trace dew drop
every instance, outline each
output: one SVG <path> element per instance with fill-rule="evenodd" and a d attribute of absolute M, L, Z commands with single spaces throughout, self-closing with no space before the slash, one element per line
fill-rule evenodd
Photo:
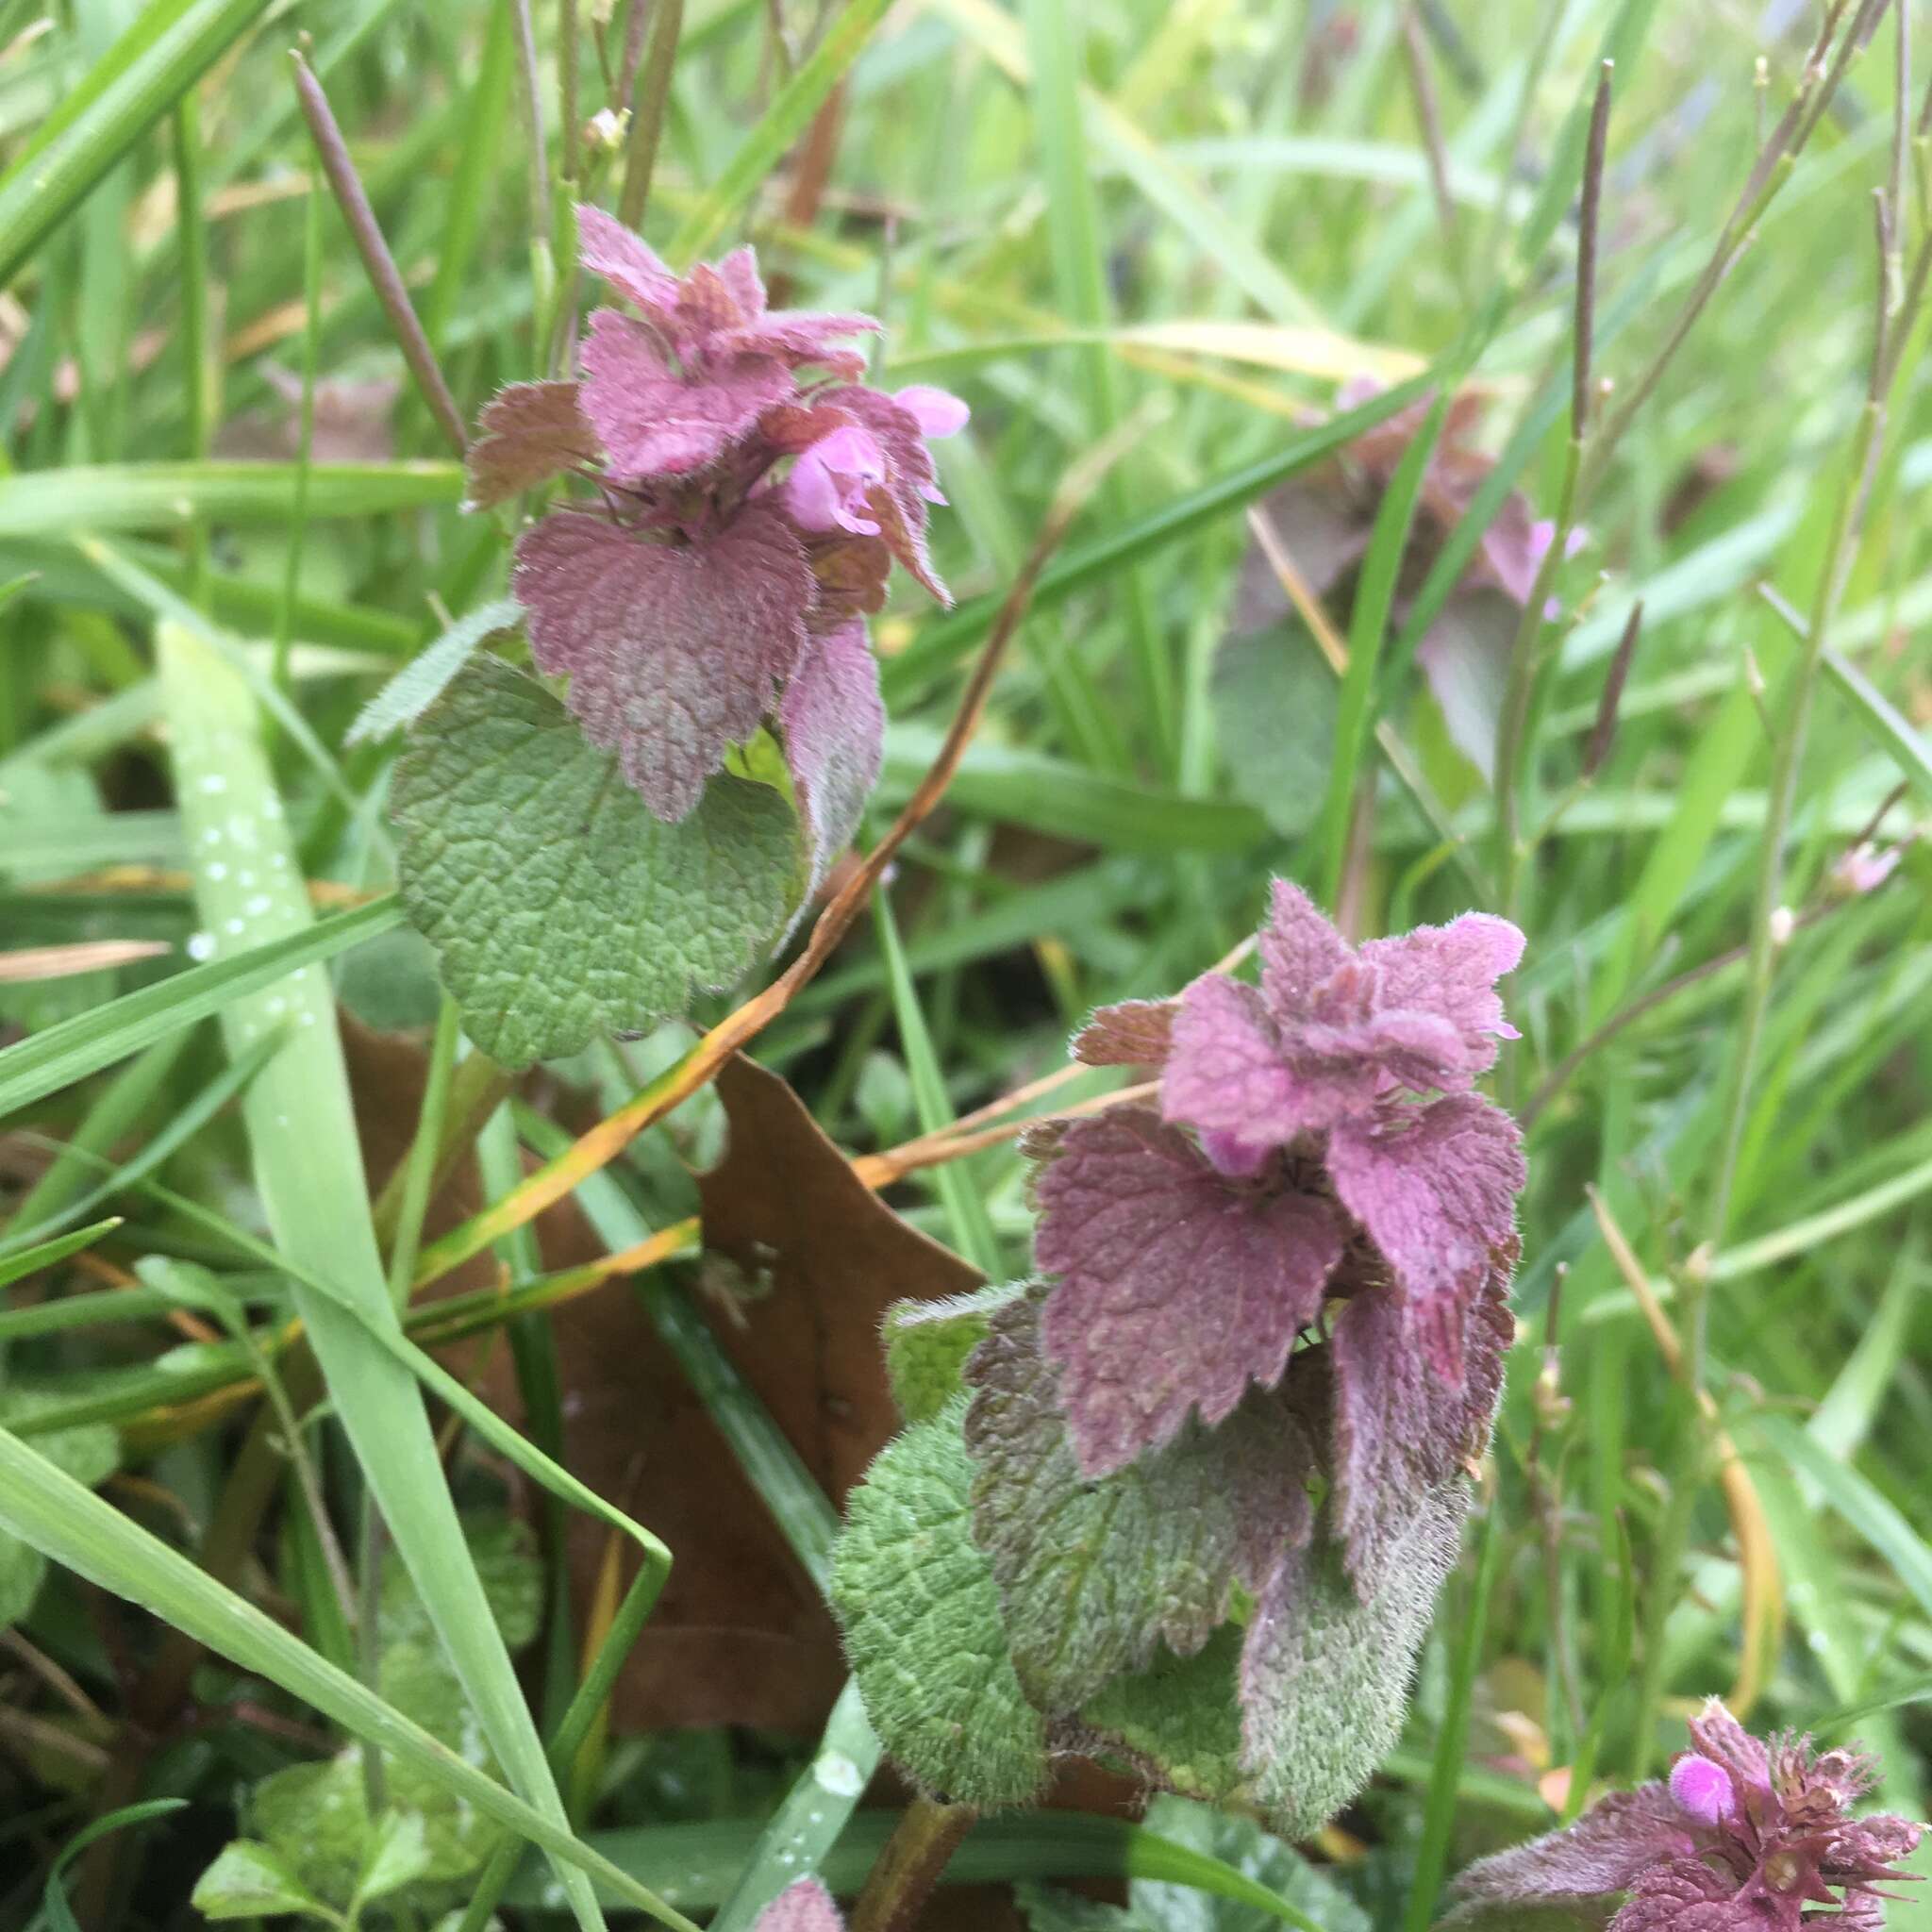
<path fill-rule="evenodd" d="M 205 961 L 212 957 L 215 951 L 215 941 L 208 932 L 195 932 L 187 941 L 185 949 L 190 958 L 198 961 Z"/>

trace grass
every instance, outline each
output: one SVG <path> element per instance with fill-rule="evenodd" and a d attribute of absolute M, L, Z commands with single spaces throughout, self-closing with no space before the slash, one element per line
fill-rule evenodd
<path fill-rule="evenodd" d="M 199 1870 L 239 1827 L 234 1794 L 359 1739 L 395 1776 L 420 1773 L 557 1860 L 489 1881 L 518 1924 L 623 1903 L 741 1932 L 802 1859 L 856 1881 L 876 1743 L 848 1693 L 819 1736 L 606 1734 L 607 1678 L 657 1600 L 653 1487 L 571 1491 L 558 1379 L 586 1295 L 634 1298 L 807 1574 L 823 1574 L 835 1512 L 719 1339 L 681 1232 L 700 1100 L 572 1172 L 590 1239 L 608 1254 L 658 1241 L 628 1285 L 537 1240 L 516 1190 L 687 1042 L 612 1047 L 524 1089 L 482 1133 L 482 1191 L 437 1218 L 436 1153 L 471 1091 L 462 1044 L 398 931 L 383 815 L 392 743 L 347 741 L 360 708 L 420 649 L 505 593 L 508 522 L 462 516 L 459 472 L 325 188 L 287 74 L 305 29 L 309 59 L 460 413 L 543 371 L 568 296 L 573 156 L 613 208 L 634 167 L 646 234 L 680 264 L 751 238 L 798 306 L 875 308 L 891 333 L 877 379 L 945 382 L 972 401 L 935 555 L 959 598 L 948 613 L 908 599 L 876 621 L 891 719 L 874 835 L 911 792 L 1068 471 L 1110 438 L 1119 456 L 1047 567 L 943 808 L 899 855 L 889 914 L 862 922 L 755 1046 L 856 1155 L 942 1126 L 1063 1064 L 1066 1035 L 1095 1003 L 1159 993 L 1211 965 L 1253 926 L 1272 873 L 1353 907 L 1362 930 L 1508 909 L 1529 935 L 1510 1008 L 1524 1036 L 1498 1074 L 1530 1126 L 1511 1390 L 1400 1753 L 1316 1854 L 1380 1932 L 1428 1924 L 1437 1881 L 1469 1857 L 1657 1763 L 1695 1698 L 1749 1690 L 1754 1727 L 1853 1728 L 1884 1756 L 1887 1800 L 1923 1816 L 1932 1789 L 1932 698 L 1927 320 L 1886 305 L 1871 192 L 1903 166 L 1907 270 L 1927 214 L 1924 137 L 1897 146 L 1890 25 L 1871 36 L 1802 151 L 1753 179 L 1804 55 L 1744 8 L 1527 0 L 1417 8 L 1441 147 L 1429 151 L 1401 8 L 1051 0 L 814 8 L 691 0 L 654 154 L 562 125 L 605 106 L 627 13 L 508 1 L 0 7 L 0 950 L 156 937 L 171 954 L 136 965 L 0 988 L 0 1520 L 58 1570 L 0 1648 L 0 1925 L 31 1923 L 64 1847 L 84 1924 L 193 1924 Z M 1333 755 L 1234 769 L 1213 658 L 1249 539 L 1243 513 L 1431 386 L 1467 376 L 1490 397 L 1482 439 L 1500 460 L 1432 572 L 1403 562 L 1432 423 L 1374 507 L 1364 569 L 1326 615 L 1347 654 Z M 138 1263 L 208 1265 L 241 1296 L 297 1415 L 333 1533 L 354 1558 L 374 1505 L 443 1634 L 509 1786 L 416 1725 L 327 1591 L 258 1367 Z M 1573 489 L 1585 553 L 1550 586 L 1574 618 L 1528 627 L 1509 691 L 1514 749 L 1500 774 L 1457 750 L 1416 658 L 1488 515 L 1520 487 L 1542 515 Z M 574 1518 L 642 1541 L 644 1580 L 577 1604 L 594 1642 L 557 1627 L 518 1680 L 464 1524 L 507 1472 L 551 1487 L 534 1517 L 551 1557 Z M 1026 1265 L 1024 1166 L 1008 1142 L 910 1174 L 890 1200 L 934 1238 L 1008 1275 Z M 1221 1888 L 1235 1876 L 1117 1824 L 996 1821 L 966 1842 L 975 1878 L 1137 1869 Z M 392 1206 L 375 1216 L 351 1112 L 369 1026 L 407 1035 L 414 1148 Z M 1612 385 L 1572 449 L 1579 192 L 1597 78 L 1613 59 L 1590 373 Z M 413 1343 L 508 1329 L 525 1439 Z M 122 1470 L 95 1496 L 57 1473 L 62 1430 L 110 1424 Z M 265 911 L 202 842 L 241 813 L 277 885 Z M 1641 601 L 1607 756 L 1580 774 L 1612 653 Z M 446 1306 L 391 1291 L 464 1255 L 500 1272 Z M 1875 890 L 1847 888 L 1841 862 L 1862 837 L 1901 859 Z M 830 142 L 823 193 L 805 192 L 799 143 Z M 1339 377 L 1396 385 L 1336 413 Z M 1893 1926 L 1932 1925 L 1932 1905 L 1892 1908 Z"/>

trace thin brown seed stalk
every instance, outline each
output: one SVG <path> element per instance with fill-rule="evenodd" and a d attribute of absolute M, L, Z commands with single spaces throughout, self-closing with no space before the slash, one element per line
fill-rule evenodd
<path fill-rule="evenodd" d="M 1611 660 L 1599 703 L 1597 714 L 1586 744 L 1581 769 L 1584 778 L 1592 778 L 1607 759 L 1613 743 L 1618 724 L 1621 702 L 1641 626 L 1644 607 L 1641 599 L 1633 607 Z"/>
<path fill-rule="evenodd" d="M 466 453 L 468 439 L 463 420 L 415 310 L 321 86 L 299 50 L 291 51 L 299 103 L 322 166 L 357 246 L 368 276 L 408 365 L 440 428 L 458 457 Z"/>
<path fill-rule="evenodd" d="M 1467 263 L 1460 243 L 1456 208 L 1451 191 L 1447 157 L 1438 99 L 1428 61 L 1428 52 L 1416 6 L 1404 7 L 1401 23 L 1405 66 L 1424 142 L 1439 225 L 1451 268 L 1465 300 L 1468 295 Z"/>
<path fill-rule="evenodd" d="M 1587 429 L 1592 408 L 1591 378 L 1601 203 L 1612 85 L 1613 62 L 1604 61 L 1591 112 L 1582 177 L 1577 252 L 1573 373 L 1572 436 L 1581 439 Z"/>

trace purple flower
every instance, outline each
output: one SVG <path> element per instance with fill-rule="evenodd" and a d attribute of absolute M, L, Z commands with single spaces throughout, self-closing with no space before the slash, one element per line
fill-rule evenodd
<path fill-rule="evenodd" d="M 806 825 L 813 881 L 853 832 L 880 764 L 884 718 L 864 618 L 880 608 L 895 559 L 939 600 L 949 601 L 925 551 L 926 505 L 943 502 L 926 441 L 962 428 L 967 406 L 941 391 L 915 384 L 890 396 L 862 383 L 865 361 L 847 341 L 879 326 L 867 316 L 771 310 L 749 248 L 676 276 L 641 240 L 599 209 L 578 209 L 583 264 L 632 306 L 594 310 L 579 351 L 581 380 L 511 385 L 487 406 L 469 460 L 469 502 L 477 508 L 507 502 L 563 473 L 596 484 L 600 495 L 546 516 L 518 540 L 514 580 L 538 669 L 570 680 L 565 701 L 593 743 L 615 751 L 625 777 L 660 819 L 676 823 L 691 810 L 733 747 L 767 726 L 784 746 Z"/>
<path fill-rule="evenodd" d="M 755 1924 L 754 1932 L 842 1932 L 844 1922 L 832 1896 L 819 1879 L 808 1877 L 795 1881 L 763 1908 Z"/>
<path fill-rule="evenodd" d="M 1512 1033 L 1493 983 L 1518 962 L 1523 938 L 1508 923 L 1480 914 L 1352 949 L 1296 886 L 1276 882 L 1257 987 L 1209 973 L 1172 1003 L 1136 1002 L 1099 1012 L 1074 1042 L 1078 1058 L 1159 1066 L 1160 1108 L 1121 1108 L 1057 1131 L 1038 1177 L 1037 1263 L 1055 1279 L 1041 1323 L 1074 1449 L 1090 1478 L 1117 1471 L 1171 1440 L 1191 1413 L 1211 1426 L 1231 1413 L 1251 1385 L 1274 1386 L 1301 1337 L 1334 1300 L 1332 1434 L 1338 1512 L 1351 1572 L 1365 1589 L 1376 1578 L 1400 1512 L 1424 1489 L 1448 1482 L 1486 1441 L 1512 1325 L 1503 1302 L 1516 1253 L 1513 1203 L 1525 1178 L 1515 1124 L 1469 1089 Z"/>
<path fill-rule="evenodd" d="M 1871 1760 L 1851 1750 L 1814 1751 L 1807 1738 L 1754 1739 L 1713 1699 L 1690 1725 L 1691 1748 L 1676 1759 L 1667 1779 L 1602 1799 L 1569 1827 L 1471 1865 L 1456 1881 L 1457 1923 L 1490 1910 L 1550 1907 L 1572 1910 L 1591 1925 L 1601 1922 L 1603 1901 L 1624 1895 L 1607 1932 L 1790 1932 L 1813 1924 L 1874 1932 L 1884 1924 L 1884 1885 L 1915 1877 L 1895 1868 L 1918 1846 L 1922 1826 L 1892 1815 L 1851 1817 L 1849 1807 L 1874 1783 Z"/>
<path fill-rule="evenodd" d="M 801 529 L 819 532 L 840 527 L 857 535 L 878 536 L 882 526 L 867 515 L 870 490 L 886 479 L 884 453 L 870 432 L 855 425 L 845 425 L 810 445 L 799 456 L 781 491 L 785 509 Z"/>

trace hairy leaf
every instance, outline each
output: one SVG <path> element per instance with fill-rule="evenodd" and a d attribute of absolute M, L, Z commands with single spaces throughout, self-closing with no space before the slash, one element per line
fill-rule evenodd
<path fill-rule="evenodd" d="M 465 455 L 466 510 L 482 510 L 510 500 L 560 473 L 597 463 L 600 454 L 597 437 L 580 404 L 578 384 L 568 381 L 511 383 L 487 404 L 479 416 L 479 433 Z"/>
<path fill-rule="evenodd" d="M 1342 1247 L 1341 1228 L 1330 1206 L 1317 1195 L 1228 1182 L 1187 1137 L 1163 1124 L 1151 1108 L 1120 1107 L 1067 1125 L 1037 1183 L 1041 1208 L 1035 1252 L 1040 1267 L 1059 1278 L 1043 1314 L 1046 1353 L 1062 1370 L 1060 1391 L 1082 1472 L 1103 1475 L 1174 1436 L 1191 1410 L 1211 1425 L 1231 1414 L 1251 1383 L 1269 1388 L 1279 1379 L 1297 1331 L 1313 1319 Z"/>
<path fill-rule="evenodd" d="M 501 599 L 483 605 L 458 620 L 407 665 L 361 709 L 345 735 L 344 743 L 350 745 L 380 739 L 413 723 L 441 694 L 486 638 L 513 628 L 522 621 L 521 608 L 511 599 Z"/>
<path fill-rule="evenodd" d="M 1220 744 L 1236 794 L 1259 808 L 1276 832 L 1292 839 L 1307 830 L 1321 808 L 1334 744 L 1339 691 L 1336 677 L 1321 660 L 1306 632 L 1298 625 L 1230 637 L 1221 645 L 1213 662 L 1210 693 Z"/>
<path fill-rule="evenodd" d="M 855 619 L 810 641 L 786 687 L 779 716 L 786 756 L 800 807 L 812 839 L 811 882 L 815 888 L 834 857 L 852 841 L 882 764 L 886 721 L 876 666 L 862 620 Z"/>
<path fill-rule="evenodd" d="M 1132 1000 L 1097 1009 L 1071 1041 L 1071 1057 L 1089 1065 L 1161 1065 L 1171 1050 L 1173 1023 L 1177 1007 L 1176 1001 Z"/>
<path fill-rule="evenodd" d="M 1514 1241 L 1514 1201 L 1526 1177 L 1519 1130 L 1507 1114 L 1474 1094 L 1454 1094 L 1419 1108 L 1389 1106 L 1370 1120 L 1338 1122 L 1328 1137 L 1326 1162 L 1338 1197 L 1376 1244 L 1419 1318 L 1432 1370 L 1452 1386 L 1462 1381 L 1462 1314 L 1474 1289 Z"/>
<path fill-rule="evenodd" d="M 769 355 L 740 354 L 708 364 L 701 375 L 687 377 L 667 365 L 657 336 L 647 327 L 611 308 L 594 311 L 580 356 L 584 374 L 579 401 L 615 475 L 633 482 L 705 470 L 755 429 L 762 410 L 791 395 L 794 381 L 784 364 Z"/>
<path fill-rule="evenodd" d="M 998 1594 L 987 1559 L 973 1541 L 970 1525 L 972 1465 L 962 1435 L 965 1403 L 961 1398 L 933 1420 L 915 1424 L 886 1449 L 852 1499 L 837 1553 L 832 1595 L 868 1716 L 891 1756 L 928 1792 L 983 1807 L 1026 1803 L 1036 1796 L 1048 1773 L 1045 1722 L 1024 1696 L 1001 1625 Z"/>
<path fill-rule="evenodd" d="M 1515 1324 L 1507 1306 L 1507 1270 L 1498 1270 L 1460 1307 L 1462 1386 L 1454 1388 L 1433 1372 L 1423 1335 L 1436 1328 L 1391 1289 L 1367 1286 L 1353 1295 L 1336 1322 L 1331 1346 L 1335 1389 L 1339 1515 L 1351 1572 L 1365 1593 L 1403 1562 L 1407 1526 L 1417 1498 L 1451 1480 L 1466 1460 L 1479 1455 L 1487 1442 Z"/>
<path fill-rule="evenodd" d="M 724 990 L 751 965 L 759 943 L 781 925 L 798 883 L 797 827 L 784 800 L 772 789 L 725 775 L 707 787 L 701 806 L 677 825 L 662 824 L 621 781 L 614 760 L 587 746 L 560 705 L 540 684 L 492 658 L 475 658 L 425 719 L 397 767 L 391 806 L 399 839 L 399 886 L 412 921 L 435 947 L 444 982 L 460 1005 L 471 1039 L 509 1067 L 578 1050 L 601 1032 L 641 1030 L 683 1008 L 694 989 Z"/>
<path fill-rule="evenodd" d="M 1159 1795 L 1148 1806 L 1144 1826 L 1169 1841 L 1223 1861 L 1300 1908 L 1326 1932 L 1370 1932 L 1371 1916 L 1330 1874 L 1333 1868 L 1312 1865 L 1294 1847 L 1266 1831 L 1252 1819 L 1177 1796 Z M 1275 1932 L 1279 1918 L 1258 1907 L 1209 1894 L 1191 1885 L 1137 1877 L 1131 1890 L 1135 1906 L 1162 1932 Z"/>
<path fill-rule="evenodd" d="M 893 1303 L 887 1310 L 881 1326 L 886 1366 L 895 1403 L 907 1423 L 924 1421 L 935 1415 L 962 1391 L 961 1373 L 974 1350 L 986 1336 L 992 1315 L 1025 1292 L 1022 1284 L 1008 1284 L 933 1300 L 906 1300 Z"/>
<path fill-rule="evenodd" d="M 1363 1601 L 1349 1578 L 1339 1544 L 1324 1538 L 1290 1554 L 1257 1604 L 1243 1648 L 1241 1674 L 1244 1761 L 1273 1828 L 1291 1840 L 1309 1836 L 1354 1797 L 1401 1735 L 1411 1672 L 1441 1584 L 1456 1560 L 1458 1531 L 1468 1506 L 1467 1488 L 1459 1480 L 1413 1496 L 1379 1586 Z"/>
<path fill-rule="evenodd" d="M 558 511 L 527 532 L 518 543 L 513 589 L 527 610 L 532 655 L 541 671 L 571 676 L 567 704 L 594 746 L 617 752 L 625 776 L 658 818 L 676 823 L 691 811 L 732 744 L 749 740 L 776 701 L 778 682 L 791 674 L 806 642 L 804 616 L 812 600 L 814 579 L 796 538 L 775 510 L 754 503 L 702 541 L 681 545 L 651 542 L 584 511 Z"/>
<path fill-rule="evenodd" d="M 974 1535 L 991 1562 L 1015 1667 L 1030 1699 L 1047 1711 L 1074 1711 L 1117 1675 L 1147 1667 L 1161 1641 L 1181 1657 L 1197 1653 L 1227 1613 L 1234 1583 L 1257 1592 L 1285 1545 L 1307 1535 L 1311 1449 L 1284 1395 L 1257 1394 L 1211 1431 L 1190 1424 L 1172 1441 L 1096 1482 L 1083 1477 L 1060 1407 L 1055 1371 L 1040 1348 L 1042 1290 L 1037 1287 L 998 1311 L 965 1372 L 973 1395 L 965 1429 L 977 1472 L 974 1482 Z"/>
<path fill-rule="evenodd" d="M 1080 1724 L 1099 1746 L 1126 1757 L 1141 1774 L 1171 1791 L 1218 1804 L 1237 1799 L 1250 1783 L 1241 1760 L 1241 1713 L 1236 1690 L 1242 1633 L 1235 1626 L 1224 1624 L 1194 1656 L 1183 1657 L 1162 1648 L 1143 1670 L 1115 1678 L 1081 1709 Z"/>

